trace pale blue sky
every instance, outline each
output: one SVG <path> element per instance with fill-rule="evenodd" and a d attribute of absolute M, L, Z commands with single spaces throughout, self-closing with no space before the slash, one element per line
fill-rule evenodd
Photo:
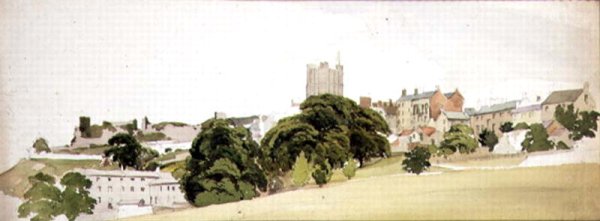
<path fill-rule="evenodd" d="M 15 2 L 0 0 L 0 58 L 2 121 L 0 143 L 4 152 L 0 170 L 6 169 L 21 157 L 37 136 L 47 137 L 51 145 L 62 145 L 68 143 L 80 115 L 90 116 L 95 124 L 103 120 L 118 121 L 147 116 L 154 122 L 167 120 L 200 123 L 217 110 L 233 115 L 265 114 L 288 107 L 291 99 L 302 99 L 304 95 L 306 64 L 327 60 L 334 64 L 338 49 L 345 69 L 345 95 L 353 99 L 365 94 L 378 99 L 397 99 L 404 87 L 408 89 L 433 90 L 438 84 L 445 92 L 460 88 L 466 99 L 466 106 L 477 106 L 494 98 L 507 99 L 520 98 L 525 91 L 531 96 L 555 90 L 581 87 L 583 81 L 588 80 L 597 95 L 600 80 L 599 7 L 597 2 L 426 2 L 235 2 L 155 1 L 62 1 L 30 0 Z"/>

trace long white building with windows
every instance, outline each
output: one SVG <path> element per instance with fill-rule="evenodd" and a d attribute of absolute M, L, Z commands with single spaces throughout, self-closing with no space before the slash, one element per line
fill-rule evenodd
<path fill-rule="evenodd" d="M 174 208 L 189 205 L 185 199 L 183 193 L 180 191 L 178 182 L 169 173 L 148 171 L 116 170 L 106 170 L 80 169 L 75 171 L 84 175 L 93 182 L 90 190 L 90 196 L 96 199 L 97 203 L 94 210 L 94 214 L 100 214 L 104 213 L 104 215 L 113 214 L 109 217 L 119 218 L 136 215 L 151 213 L 153 208 L 159 207 Z"/>

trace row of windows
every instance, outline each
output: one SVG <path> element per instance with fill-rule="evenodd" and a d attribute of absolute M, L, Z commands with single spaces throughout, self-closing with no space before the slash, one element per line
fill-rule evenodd
<path fill-rule="evenodd" d="M 175 191 L 176 187 L 174 186 L 167 186 L 166 191 Z M 108 192 L 113 192 L 112 186 L 108 186 L 107 191 Z M 130 192 L 135 192 L 135 189 L 132 185 L 129 189 L 130 189 Z M 139 191 L 143 192 L 145 191 L 145 187 L 140 187 L 140 189 Z M 102 190 L 102 186 L 98 186 L 98 192 L 101 192 Z M 121 191 L 124 192 L 125 190 L 125 186 L 121 186 Z M 160 186 L 160 191 L 163 191 L 163 186 Z"/>
<path fill-rule="evenodd" d="M 107 181 L 112 181 L 112 177 L 106 177 Z M 134 181 L 137 179 L 134 177 L 128 178 L 132 181 Z M 101 180 L 101 177 L 96 177 L 96 180 L 97 182 Z M 144 179 L 146 178 L 142 177 L 140 178 L 139 179 L 139 180 L 144 181 L 146 180 Z M 118 178 L 121 180 L 119 181 L 123 181 L 125 179 L 122 177 Z"/>

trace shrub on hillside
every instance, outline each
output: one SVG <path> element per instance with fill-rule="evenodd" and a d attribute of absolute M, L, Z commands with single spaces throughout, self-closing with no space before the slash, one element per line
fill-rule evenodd
<path fill-rule="evenodd" d="M 355 176 L 357 168 L 357 163 L 354 159 L 350 158 L 347 162 L 342 171 L 345 176 L 349 180 L 353 177 Z"/>
<path fill-rule="evenodd" d="M 322 163 L 316 163 L 313 171 L 312 176 L 315 181 L 315 183 L 321 187 L 328 182 L 331 178 L 333 173 L 332 174 L 332 169 L 330 164 L 329 164 L 328 160 L 326 160 Z"/>
<path fill-rule="evenodd" d="M 43 138 L 37 138 L 32 147 L 36 153 L 47 152 L 51 152 L 51 151 L 48 145 L 46 140 Z"/>
<path fill-rule="evenodd" d="M 403 168 L 406 171 L 410 173 L 414 173 L 418 175 L 424 171 L 429 167 L 431 166 L 429 160 L 431 156 L 431 153 L 426 149 L 417 147 L 409 152 L 405 153 L 405 158 L 402 162 Z"/>
<path fill-rule="evenodd" d="M 308 161 L 304 154 L 304 152 L 301 152 L 296 159 L 292 169 L 292 180 L 295 186 L 303 186 L 309 181 L 311 173 L 311 166 Z"/>

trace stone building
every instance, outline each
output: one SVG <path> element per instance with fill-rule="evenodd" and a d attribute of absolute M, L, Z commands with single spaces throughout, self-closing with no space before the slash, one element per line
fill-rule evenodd
<path fill-rule="evenodd" d="M 534 105 L 530 105 L 519 107 L 511 111 L 513 117 L 512 121 L 514 125 L 515 125 L 522 122 L 526 123 L 529 125 L 536 123 L 542 123 L 542 117 L 541 104 L 532 104 Z"/>
<path fill-rule="evenodd" d="M 586 82 L 581 89 L 554 91 L 541 103 L 542 113 L 541 111 L 542 122 L 550 121 L 554 119 L 554 113 L 557 106 L 562 105 L 566 108 L 567 105 L 573 104 L 576 110 L 585 111 L 594 110 L 596 107 L 595 101 L 591 96 L 589 90 L 589 84 L 590 83 Z"/>
<path fill-rule="evenodd" d="M 94 209 L 94 214 L 101 214 L 115 218 L 121 218 L 129 215 L 137 215 L 151 212 L 153 207 L 165 207 L 172 208 L 184 206 L 188 204 L 179 188 L 178 182 L 172 177 L 170 173 L 146 171 L 78 169 L 74 171 L 84 175 L 93 183 L 89 190 L 90 196 L 96 199 L 97 203 Z"/>
<path fill-rule="evenodd" d="M 512 111 L 516 108 L 519 101 L 515 100 L 508 102 L 486 106 L 481 107 L 479 111 L 475 112 L 471 117 L 471 128 L 473 128 L 476 135 L 482 132 L 484 129 L 493 130 L 498 137 L 500 137 L 502 133 L 499 129 L 500 125 L 506 122 L 513 122 Z"/>
<path fill-rule="evenodd" d="M 402 89 L 402 96 L 396 101 L 398 122 L 397 125 L 397 131 L 401 131 L 407 129 L 414 129 L 421 126 L 431 125 L 442 114 L 442 110 L 450 112 L 462 112 L 464 98 L 457 88 L 454 92 L 443 94 L 438 87 L 435 91 L 431 91 L 420 93 L 415 89 L 413 95 L 407 95 L 406 89 Z"/>
<path fill-rule="evenodd" d="M 334 68 L 330 68 L 327 62 L 321 62 L 318 66 L 313 64 L 307 65 L 307 73 L 306 96 L 307 98 L 314 95 L 324 94 L 327 93 L 336 95 L 343 96 L 343 67 L 340 63 L 338 58 L 338 63 Z"/>

